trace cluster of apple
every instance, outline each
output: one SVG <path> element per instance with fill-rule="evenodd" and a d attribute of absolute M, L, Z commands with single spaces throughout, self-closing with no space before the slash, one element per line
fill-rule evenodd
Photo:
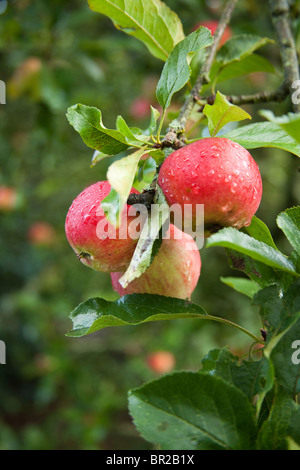
<path fill-rule="evenodd" d="M 152 293 L 160 295 L 175 296 L 181 298 L 190 298 L 199 278 L 201 264 L 199 251 L 193 239 L 189 236 L 171 224 L 161 246 L 158 254 L 146 272 L 132 282 L 124 290 L 118 281 L 129 265 L 137 243 L 137 239 L 131 237 L 129 232 L 130 224 L 134 218 L 129 212 L 130 206 L 126 205 L 121 214 L 121 218 L 117 229 L 109 222 L 105 220 L 105 231 L 101 232 L 101 223 L 106 218 L 101 206 L 102 200 L 109 194 L 111 187 L 108 181 L 100 181 L 86 188 L 73 202 L 68 212 L 65 225 L 67 239 L 82 263 L 98 271 L 110 273 L 113 288 L 121 295 L 133 293 Z M 187 251 L 185 246 L 189 243 L 194 243 L 193 249 Z M 131 192 L 138 193 L 133 187 Z"/>
<path fill-rule="evenodd" d="M 110 273 L 113 288 L 121 295 L 136 293 L 149 293 L 186 299 L 190 299 L 199 279 L 201 267 L 201 260 L 198 247 L 193 239 L 188 233 L 195 222 L 192 210 L 190 219 L 184 219 L 184 225 L 179 228 L 170 223 L 167 236 L 163 239 L 158 253 L 152 263 L 140 277 L 134 280 L 124 289 L 118 281 L 129 265 L 138 241 L 128 235 L 118 236 L 124 222 L 127 230 L 133 217 L 128 214 L 129 206 L 125 206 L 122 212 L 118 229 L 106 221 L 106 230 L 104 234 L 97 229 L 105 217 L 100 203 L 109 194 L 111 187 L 107 181 L 102 181 L 89 186 L 73 201 L 66 218 L 65 228 L 68 241 L 82 263 L 96 270 Z M 171 153 L 164 161 L 159 171 L 158 182 L 169 205 L 177 204 L 183 208 L 187 203 L 194 207 L 198 204 L 204 204 L 204 236 L 206 237 L 223 227 L 234 227 L 239 229 L 250 224 L 252 218 L 259 206 L 262 195 L 262 182 L 258 166 L 248 151 L 240 145 L 226 138 L 214 137 L 199 140 Z M 137 193 L 135 189 L 131 191 Z"/>

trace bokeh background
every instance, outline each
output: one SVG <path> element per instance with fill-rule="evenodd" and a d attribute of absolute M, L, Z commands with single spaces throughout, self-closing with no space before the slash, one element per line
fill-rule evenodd
<path fill-rule="evenodd" d="M 85 0 L 62 1 L 0 0 L 0 79 L 6 83 L 6 104 L 0 107 L 0 338 L 6 345 L 6 365 L 0 365 L 0 449 L 109 449 L 147 449 L 152 447 L 137 434 L 127 410 L 127 391 L 160 375 L 149 363 L 149 354 L 162 350 L 170 353 L 169 369 L 197 370 L 204 355 L 212 348 L 228 346 L 236 354 L 246 354 L 251 344 L 248 337 L 224 325 L 193 320 L 150 323 L 136 327 L 109 328 L 83 338 L 69 338 L 64 335 L 72 326 L 68 314 L 81 302 L 96 295 L 113 301 L 119 297 L 111 288 L 110 275 L 95 272 L 79 263 L 64 235 L 65 216 L 72 201 L 87 185 L 106 178 L 108 160 L 91 167 L 93 151 L 85 146 L 80 137 L 68 123 L 65 114 L 69 106 L 80 103 L 101 108 L 106 127 L 113 127 L 118 113 L 131 125 L 146 126 L 149 118 L 149 104 L 156 105 L 155 89 L 163 64 L 151 56 L 143 44 L 117 30 L 109 19 L 90 11 Z M 240 276 L 239 272 L 230 270 L 224 249 L 201 249 L 202 273 L 192 299 L 213 315 L 221 315 L 257 333 L 261 325 L 258 309 L 245 297 L 232 290 L 220 281 L 221 276 Z M 264 187 L 263 199 L 257 215 L 268 225 L 277 243 L 287 254 L 290 250 L 275 223 L 276 215 L 286 208 L 299 203 L 299 161 L 296 156 L 274 149 L 261 149 L 251 152 L 261 168 Z M 280 83 L 280 61 L 276 45 L 267 45 L 259 52 L 271 60 L 278 72 L 274 74 L 258 73 L 220 84 L 220 92 L 237 94 L 272 89 Z M 231 23 L 233 33 L 249 33 L 273 37 L 272 26 L 263 2 L 241 0 Z M 214 0 L 165 1 L 181 18 L 186 35 L 200 21 L 219 18 L 222 1 Z M 256 121 L 260 107 L 271 109 L 278 115 L 291 111 L 289 101 L 280 104 L 244 106 Z M 184 94 L 177 94 L 169 118 L 173 117 L 183 102 Z M 297 35 L 298 26 L 295 8 L 294 27 Z"/>

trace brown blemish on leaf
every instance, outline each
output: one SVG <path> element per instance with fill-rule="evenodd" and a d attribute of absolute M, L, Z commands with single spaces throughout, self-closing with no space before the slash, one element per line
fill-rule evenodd
<path fill-rule="evenodd" d="M 232 266 L 234 269 L 243 270 L 241 271 L 245 270 L 246 267 L 245 262 L 243 258 L 239 258 L 235 256 L 231 255 L 230 254 L 230 258 L 232 262 Z"/>

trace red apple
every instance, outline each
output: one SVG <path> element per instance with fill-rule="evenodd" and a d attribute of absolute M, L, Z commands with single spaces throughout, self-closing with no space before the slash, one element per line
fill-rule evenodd
<path fill-rule="evenodd" d="M 174 369 L 175 363 L 175 358 L 173 354 L 171 352 L 167 351 L 157 351 L 147 355 L 146 361 L 149 368 L 155 372 L 159 374 L 162 374 L 170 372 Z"/>
<path fill-rule="evenodd" d="M 45 222 L 36 222 L 31 225 L 28 231 L 28 238 L 31 243 L 35 245 L 47 245 L 51 244 L 56 241 L 56 234 L 54 229 L 49 223 Z"/>
<path fill-rule="evenodd" d="M 16 208 L 17 202 L 18 197 L 16 189 L 12 187 L 6 186 L 0 186 L 0 211 L 10 211 Z"/>
<path fill-rule="evenodd" d="M 194 30 L 198 29 L 201 25 L 207 28 L 211 31 L 212 36 L 214 35 L 218 26 L 218 21 L 216 20 L 205 20 L 201 22 L 194 26 L 193 30 Z M 232 37 L 232 33 L 231 28 L 227 25 L 220 41 L 219 46 L 220 47 Z"/>
<path fill-rule="evenodd" d="M 197 204 L 204 204 L 204 236 L 208 236 L 223 227 L 231 226 L 238 229 L 251 223 L 251 219 L 258 209 L 262 195 L 262 184 L 260 172 L 258 166 L 248 151 L 240 145 L 226 138 L 218 137 L 214 138 L 204 138 L 175 151 L 166 158 L 161 167 L 158 179 L 158 183 L 163 191 L 169 205 L 178 204 L 184 216 L 184 230 L 188 231 L 191 227 L 195 228 L 196 222 L 195 216 Z M 189 216 L 187 210 L 188 204 L 192 210 Z"/>
<path fill-rule="evenodd" d="M 132 103 L 129 110 L 131 117 L 132 117 L 137 120 L 142 120 L 148 117 L 150 117 L 151 112 L 151 108 L 150 107 L 152 103 L 151 102 L 148 98 L 138 97 Z"/>
<path fill-rule="evenodd" d="M 201 267 L 201 260 L 199 251 L 196 244 L 190 235 L 180 231 L 178 228 L 171 224 L 166 236 L 170 238 L 164 238 L 159 251 L 151 265 L 148 268 L 140 277 L 134 280 L 124 289 L 119 282 L 124 272 L 119 272 L 111 273 L 112 287 L 118 292 L 120 296 L 136 293 L 147 293 L 185 299 L 190 299 L 199 279 Z"/>
<path fill-rule="evenodd" d="M 111 187 L 108 181 L 100 181 L 88 187 L 77 196 L 70 207 L 66 219 L 65 226 L 65 230 L 68 241 L 82 263 L 98 271 L 110 272 L 124 270 L 128 267 L 138 239 L 129 238 L 128 229 L 130 222 L 136 217 L 128 216 L 129 206 L 125 205 L 122 212 L 119 227 L 116 229 L 106 218 L 101 206 L 102 200 L 110 193 Z M 130 192 L 139 193 L 134 188 Z"/>
<path fill-rule="evenodd" d="M 42 67 L 42 62 L 40 58 L 36 57 L 28 57 L 16 68 L 11 78 L 8 82 L 7 88 L 9 95 L 13 98 L 17 98 L 24 94 L 29 94 L 35 98 L 39 98 L 39 79 Z"/>

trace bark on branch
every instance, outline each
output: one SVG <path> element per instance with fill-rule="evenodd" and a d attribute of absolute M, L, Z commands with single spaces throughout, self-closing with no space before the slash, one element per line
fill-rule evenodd
<path fill-rule="evenodd" d="M 181 109 L 178 119 L 176 121 L 176 128 L 172 128 L 172 122 L 169 127 L 163 142 L 169 146 L 174 144 L 180 146 L 177 142 L 179 137 L 184 131 L 188 119 L 201 92 L 202 87 L 209 82 L 209 75 L 220 41 L 231 18 L 233 12 L 238 0 L 228 0 L 221 17 L 216 31 L 214 35 L 214 43 L 206 49 L 207 53 L 206 59 L 199 73 L 195 83 L 182 108 Z"/>
<path fill-rule="evenodd" d="M 290 21 L 290 9 L 288 0 L 269 0 L 269 5 L 272 21 L 276 34 L 281 58 L 284 71 L 284 79 L 282 84 L 278 89 L 271 91 L 264 91 L 248 95 L 230 96 L 227 99 L 234 104 L 238 105 L 243 104 L 271 102 L 280 102 L 285 100 L 288 96 L 292 97 L 294 88 L 293 83 L 299 79 L 299 65 L 298 58 Z M 172 122 L 167 130 L 166 135 L 163 141 L 163 145 L 175 148 L 180 148 L 183 144 L 181 139 L 187 122 L 195 104 L 199 99 L 202 87 L 209 82 L 209 74 L 221 39 L 226 27 L 228 24 L 238 0 L 229 0 L 226 5 L 220 20 L 218 27 L 214 36 L 214 43 L 207 48 L 207 57 L 200 71 L 194 86 L 183 105 L 176 123 L 176 128 L 172 126 Z M 293 103 L 294 112 L 300 112 L 300 104 Z M 207 102 L 213 103 L 215 97 L 208 97 Z"/>
<path fill-rule="evenodd" d="M 289 92 L 290 96 L 292 96 L 293 90 L 292 86 L 295 81 L 299 79 L 299 66 L 297 52 L 290 20 L 290 8 L 288 0 L 269 0 L 269 7 L 273 24 L 276 34 L 282 63 L 284 71 L 284 82 Z M 294 112 L 300 112 L 300 104 L 293 103 Z"/>
<path fill-rule="evenodd" d="M 289 87 L 287 83 L 283 82 L 281 86 L 277 89 L 272 91 L 264 91 L 251 94 L 243 95 L 227 95 L 226 97 L 229 102 L 236 105 L 247 104 L 253 104 L 271 102 L 281 102 L 285 100 L 289 94 Z M 211 95 L 205 99 L 201 105 L 201 111 L 206 103 L 213 104 L 215 99 L 216 95 Z"/>

